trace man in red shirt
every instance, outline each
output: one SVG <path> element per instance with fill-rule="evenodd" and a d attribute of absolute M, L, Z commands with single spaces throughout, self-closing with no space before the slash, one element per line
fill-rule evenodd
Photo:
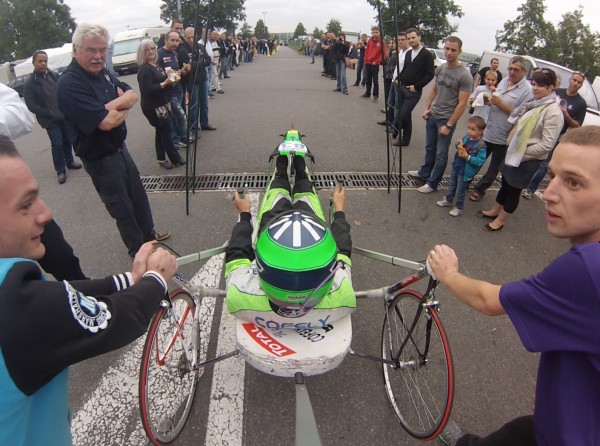
<path fill-rule="evenodd" d="M 379 67 L 384 59 L 387 57 L 387 50 L 380 37 L 380 29 L 376 26 L 372 26 L 372 35 L 367 43 L 364 61 L 365 66 L 366 90 L 362 97 L 367 98 L 371 97 L 371 86 L 373 86 L 373 102 L 377 102 L 379 94 L 379 88 L 378 79 Z"/>

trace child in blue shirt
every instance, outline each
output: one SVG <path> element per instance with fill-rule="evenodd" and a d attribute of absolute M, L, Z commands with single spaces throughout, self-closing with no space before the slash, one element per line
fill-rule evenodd
<path fill-rule="evenodd" d="M 456 205 L 450 210 L 449 214 L 454 217 L 460 216 L 463 212 L 465 192 L 470 182 L 486 160 L 486 144 L 482 137 L 486 124 L 484 120 L 479 116 L 473 116 L 468 120 L 467 133 L 456 145 L 457 151 L 453 162 L 449 188 L 448 192 L 444 199 L 437 202 L 437 205 L 441 207 L 450 207 L 456 195 Z"/>

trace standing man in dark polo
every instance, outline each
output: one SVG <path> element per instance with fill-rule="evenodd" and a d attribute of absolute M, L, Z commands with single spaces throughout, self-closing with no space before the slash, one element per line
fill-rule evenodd
<path fill-rule="evenodd" d="M 456 124 L 466 109 L 472 86 L 472 78 L 468 69 L 462 65 L 458 58 L 462 50 L 462 40 L 454 36 L 449 36 L 444 43 L 444 52 L 447 62 L 439 66 L 435 71 L 435 82 L 428 97 L 423 117 L 426 121 L 425 150 L 425 158 L 424 163 L 418 171 L 408 171 L 408 174 L 426 181 L 426 184 L 418 188 L 418 192 L 426 194 L 433 192 L 437 189 L 447 166 L 449 149 Z"/>
<path fill-rule="evenodd" d="M 421 98 L 423 88 L 433 79 L 435 71 L 434 60 L 431 52 L 421 45 L 421 34 L 419 30 L 415 28 L 409 28 L 406 32 L 406 38 L 411 49 L 406 54 L 404 60 L 404 66 L 399 77 L 398 94 L 399 103 L 397 105 L 399 121 L 394 123 L 394 127 L 397 129 L 399 134 L 393 144 L 397 146 L 409 146 L 412 134 L 412 112 Z"/>
<path fill-rule="evenodd" d="M 80 158 L 109 214 L 116 220 L 121 237 L 128 249 L 129 255 L 133 257 L 144 242 L 152 240 L 164 240 L 170 236 L 170 232 L 155 230 L 149 202 L 140 178 L 139 172 L 125 145 L 127 130 L 125 123 L 129 111 L 137 101 L 137 96 L 129 85 L 119 81 L 104 68 L 109 39 L 108 31 L 103 26 L 83 23 L 78 26 L 73 35 L 73 60 L 59 80 L 57 87 L 58 106 L 64 116 L 77 154 Z"/>
<path fill-rule="evenodd" d="M 46 52 L 40 50 L 33 53 L 32 60 L 34 71 L 25 85 L 24 93 L 26 105 L 31 112 L 35 114 L 40 126 L 46 130 L 50 139 L 53 162 L 59 184 L 64 184 L 66 180 L 66 169 L 80 169 L 82 165 L 74 161 L 72 145 L 69 139 L 65 125 L 64 118 L 57 105 L 56 85 L 58 74 L 48 69 L 48 57 Z"/>

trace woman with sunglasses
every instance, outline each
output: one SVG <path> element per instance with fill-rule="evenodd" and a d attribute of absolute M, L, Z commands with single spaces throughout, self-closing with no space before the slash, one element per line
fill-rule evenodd
<path fill-rule="evenodd" d="M 137 77 L 140 88 L 141 98 L 141 107 L 144 115 L 155 129 L 155 147 L 158 165 L 166 169 L 186 165 L 185 161 L 174 146 L 171 135 L 171 123 L 170 92 L 168 87 L 178 81 L 169 77 L 157 63 L 157 49 L 153 39 L 144 39 L 139 45 L 137 52 L 137 62 L 139 67 Z M 167 154 L 170 160 L 166 159 Z"/>
<path fill-rule="evenodd" d="M 504 162 L 501 166 L 502 178 L 501 187 L 496 197 L 496 201 L 490 209 L 478 212 L 476 216 L 493 220 L 482 227 L 487 231 L 492 232 L 502 230 L 506 221 L 517 209 L 522 190 L 526 188 L 542 162 L 546 159 L 559 137 L 564 121 L 563 114 L 557 100 L 554 89 L 557 84 L 557 75 L 552 69 L 541 69 L 533 72 L 531 80 L 533 99 L 527 102 L 514 110 L 509 117 L 509 121 L 515 124 L 509 136 L 507 153 Z"/>

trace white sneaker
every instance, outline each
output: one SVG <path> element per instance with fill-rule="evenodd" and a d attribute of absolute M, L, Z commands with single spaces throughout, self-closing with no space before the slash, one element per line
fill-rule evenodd
<path fill-rule="evenodd" d="M 457 217 L 463 214 L 463 210 L 456 207 L 453 208 L 453 209 L 449 211 L 449 215 L 454 216 L 452 217 Z"/>
<path fill-rule="evenodd" d="M 421 178 L 418 173 L 418 170 L 411 170 L 407 171 L 407 173 L 408 175 L 416 178 Z"/>
<path fill-rule="evenodd" d="M 532 193 L 528 190 L 526 189 L 521 192 L 521 196 L 526 199 L 531 199 L 532 195 Z"/>
<path fill-rule="evenodd" d="M 434 192 L 435 190 L 432 188 L 427 184 L 425 184 L 417 189 L 420 193 L 427 194 Z"/>
<path fill-rule="evenodd" d="M 437 206 L 442 207 L 448 207 L 452 206 L 452 203 L 448 201 L 444 198 L 445 199 L 436 202 Z"/>

